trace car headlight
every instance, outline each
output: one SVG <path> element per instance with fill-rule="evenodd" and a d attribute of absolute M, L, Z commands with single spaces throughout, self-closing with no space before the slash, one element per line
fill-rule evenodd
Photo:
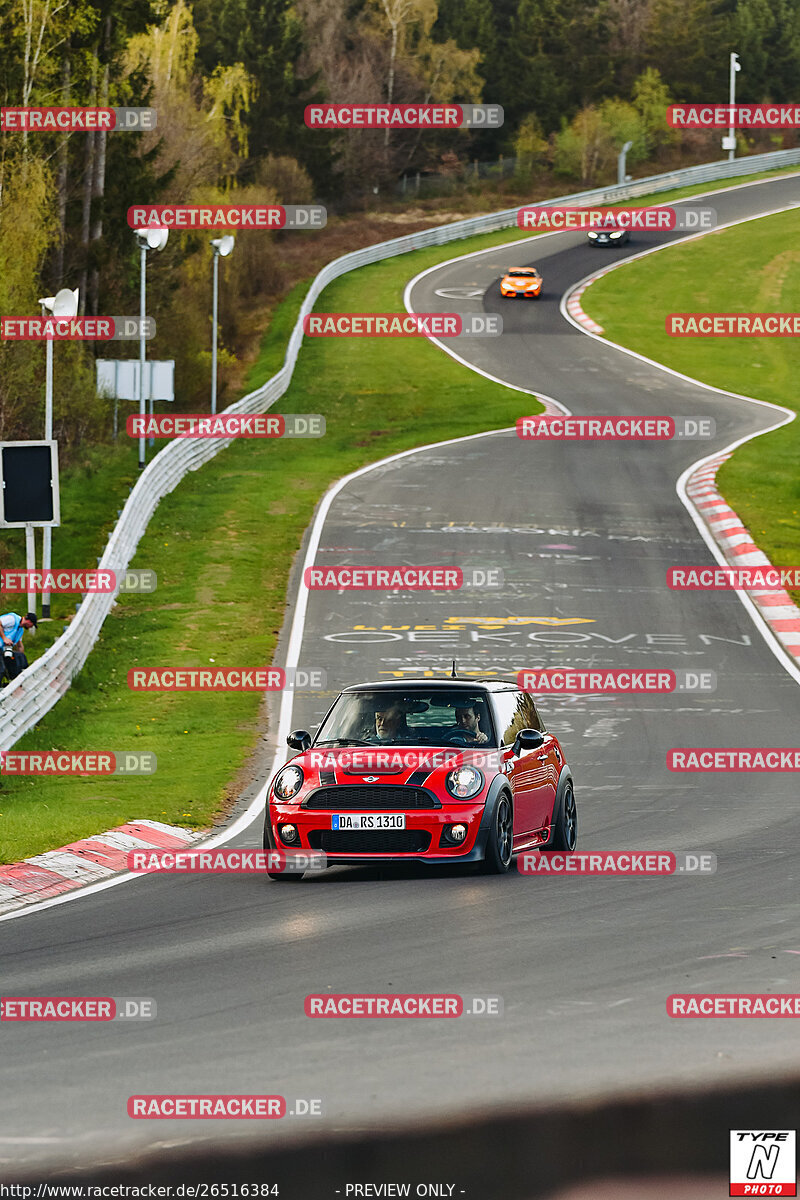
<path fill-rule="evenodd" d="M 292 799 L 300 790 L 304 781 L 304 773 L 300 767 L 290 764 L 283 768 L 276 777 L 273 786 L 274 795 L 280 800 L 284 801 Z"/>
<path fill-rule="evenodd" d="M 447 790 L 454 798 L 462 800 L 470 799 L 481 791 L 484 781 L 482 773 L 475 767 L 468 765 L 463 765 L 450 771 L 445 778 L 445 785 Z"/>
<path fill-rule="evenodd" d="M 595 231 L 590 231 L 587 236 L 591 239 L 597 239 L 598 235 L 599 234 Z"/>
<path fill-rule="evenodd" d="M 613 239 L 620 238 L 623 234 L 624 230 L 618 230 L 616 231 L 610 232 L 609 236 Z"/>

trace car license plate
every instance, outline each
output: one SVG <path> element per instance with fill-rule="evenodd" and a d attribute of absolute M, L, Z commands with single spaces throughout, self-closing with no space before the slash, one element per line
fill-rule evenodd
<path fill-rule="evenodd" d="M 405 829 L 405 813 L 347 813 L 345 814 L 333 814 L 331 829 L 336 830 Z"/>

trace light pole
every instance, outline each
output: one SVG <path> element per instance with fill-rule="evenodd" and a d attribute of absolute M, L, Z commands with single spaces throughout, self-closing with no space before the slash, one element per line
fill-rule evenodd
<path fill-rule="evenodd" d="M 145 404 L 145 376 L 146 354 L 145 328 L 146 312 L 146 259 L 148 250 L 162 250 L 168 241 L 169 230 L 165 228 L 156 228 L 148 230 L 136 230 L 135 234 L 140 251 L 140 314 L 139 397 L 139 414 L 143 419 L 146 415 Z M 145 440 L 143 434 L 139 439 L 139 468 L 143 469 L 145 465 Z"/>
<path fill-rule="evenodd" d="M 731 111 L 731 121 L 733 121 L 733 107 L 735 103 L 736 73 L 741 70 L 741 66 L 738 54 L 731 52 L 730 57 L 729 100 Z M 727 143 L 729 161 L 733 161 L 735 157 L 736 138 L 735 127 L 732 123 L 729 128 Z"/>
<path fill-rule="evenodd" d="M 79 289 L 72 290 L 63 288 L 53 297 L 39 298 L 43 317 L 49 313 L 56 317 L 72 318 L 77 315 L 79 307 Z M 45 404 L 45 440 L 52 441 L 53 436 L 53 339 L 49 337 L 46 341 L 46 381 Z M 52 527 L 48 525 L 43 528 L 43 574 L 47 573 L 51 567 L 52 537 Z M 42 617 L 50 618 L 50 592 L 42 591 Z"/>
<path fill-rule="evenodd" d="M 623 146 L 618 156 L 618 186 L 630 181 L 630 177 L 626 175 L 626 159 L 627 153 L 633 146 L 633 141 L 626 141 Z"/>
<path fill-rule="evenodd" d="M 227 257 L 233 249 L 235 241 L 234 235 L 225 235 L 218 239 L 212 239 L 210 243 L 213 250 L 213 283 L 212 314 L 212 369 L 211 392 L 211 413 L 216 415 L 217 403 L 217 346 L 218 282 L 218 260 L 220 256 Z"/>

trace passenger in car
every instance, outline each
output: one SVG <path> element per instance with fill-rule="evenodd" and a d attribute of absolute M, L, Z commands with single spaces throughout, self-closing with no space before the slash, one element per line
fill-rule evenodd
<path fill-rule="evenodd" d="M 375 710 L 375 731 L 379 740 L 383 742 L 389 742 L 404 734 L 409 732 L 407 722 L 406 712 L 402 705 L 393 702 L 386 709 Z"/>

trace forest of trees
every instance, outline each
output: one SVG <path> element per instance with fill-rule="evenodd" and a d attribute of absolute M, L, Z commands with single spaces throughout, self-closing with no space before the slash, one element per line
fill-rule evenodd
<path fill-rule="evenodd" d="M 611 180 L 621 142 L 633 140 L 630 168 L 720 157 L 718 133 L 678 134 L 665 128 L 664 107 L 675 100 L 727 100 L 728 54 L 735 49 L 742 63 L 737 96 L 741 101 L 796 100 L 800 75 L 800 0 L 294 0 L 0 0 L 0 104 L 5 105 L 146 105 L 158 109 L 158 128 L 151 133 L 0 134 L 0 311 L 13 315 L 38 312 L 37 298 L 67 286 L 80 288 L 82 313 L 137 312 L 138 258 L 125 214 L 132 202 L 323 202 L 333 214 L 399 202 L 396 183 L 404 173 L 442 171 L 502 154 L 516 159 L 516 184 L 532 193 L 545 176 L 580 188 Z M 207 235 L 187 233 L 173 237 L 149 274 L 149 311 L 157 315 L 160 342 L 179 360 L 179 392 L 185 406 L 197 405 L 207 386 L 209 343 Z M 486 101 L 504 106 L 505 126 L 492 132 L 311 131 L 304 126 L 303 109 L 311 101 Z M 108 403 L 94 401 L 94 350 L 80 345 L 60 346 L 56 433 L 64 449 L 109 434 Z M 38 345 L 0 344 L 0 440 L 29 436 L 40 425 L 43 355 Z M 223 344 L 236 353 L 238 319 L 274 292 L 274 234 L 241 237 L 234 284 L 228 284 Z M 741 148 L 767 149 L 796 143 L 793 131 L 783 136 L 759 134 Z"/>

